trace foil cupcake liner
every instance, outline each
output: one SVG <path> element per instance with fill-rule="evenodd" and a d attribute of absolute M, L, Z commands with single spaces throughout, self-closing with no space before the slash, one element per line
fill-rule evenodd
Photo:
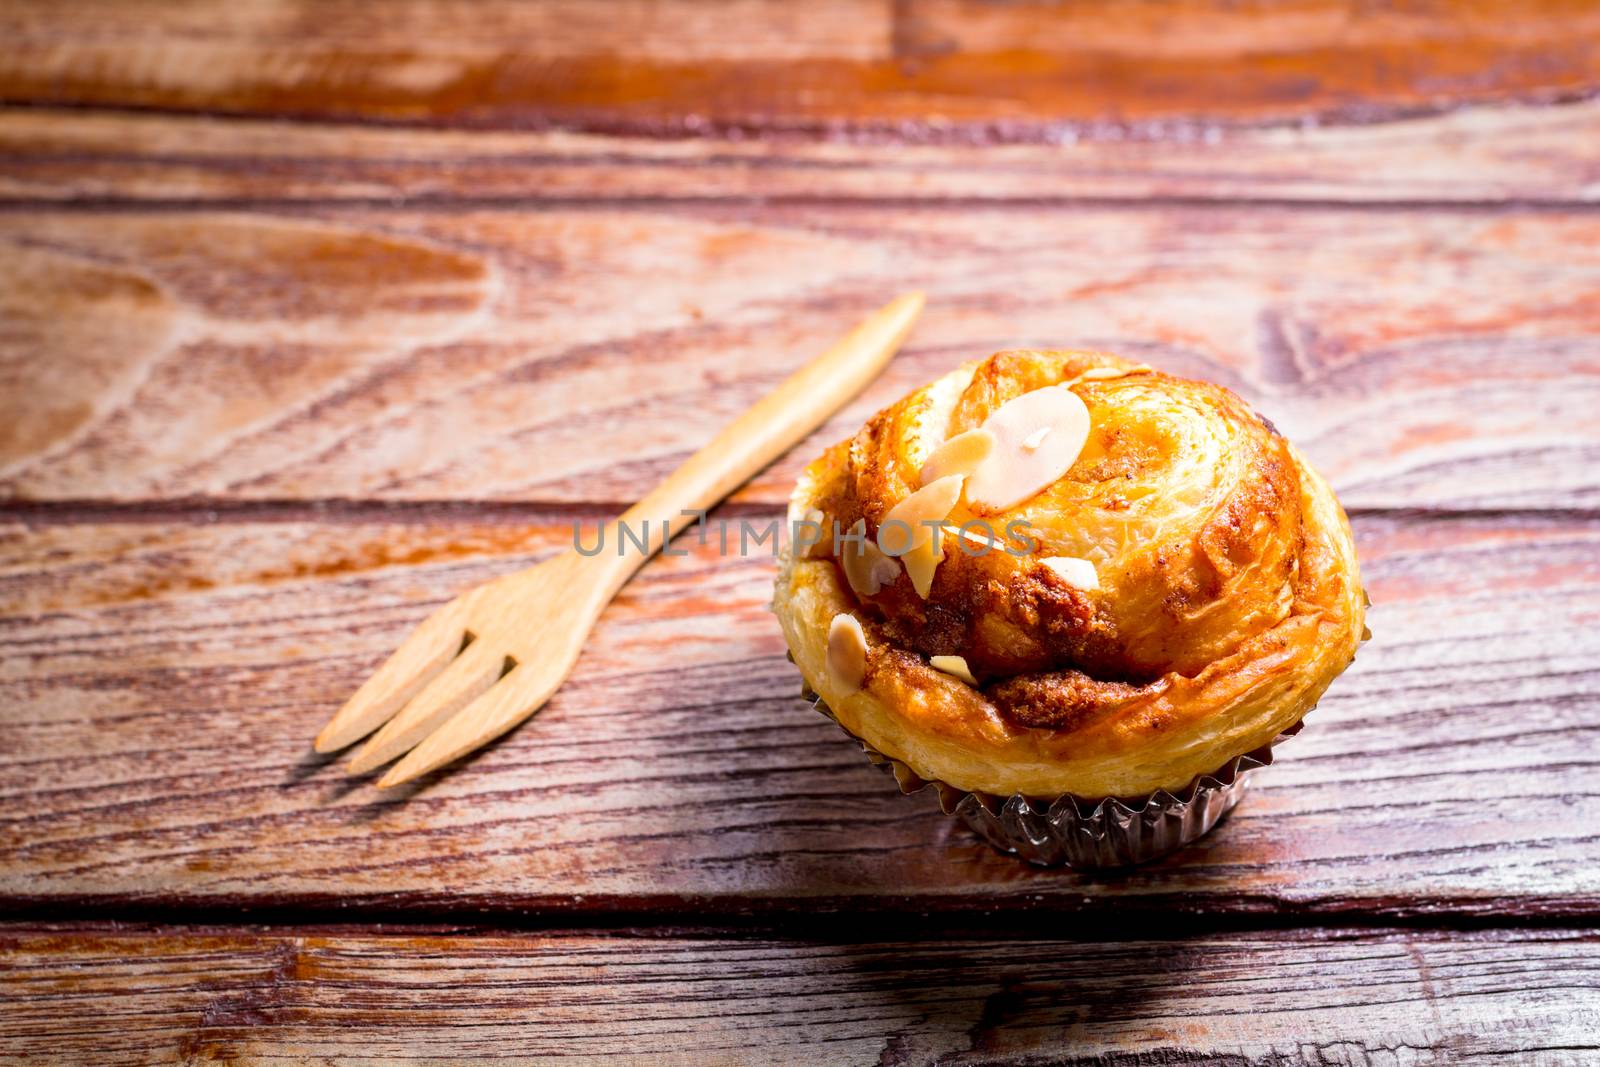
<path fill-rule="evenodd" d="M 1050 800 L 1016 795 L 1004 797 L 960 789 L 938 780 L 924 778 L 903 762 L 883 754 L 841 725 L 828 706 L 808 689 L 801 694 L 858 744 L 873 764 L 893 775 L 902 793 L 909 795 L 933 787 L 943 813 L 955 816 L 997 850 L 1043 867 L 1066 865 L 1075 869 L 1119 868 L 1149 862 L 1203 837 L 1242 800 L 1252 773 L 1273 763 L 1273 747 L 1301 731 L 1303 721 L 1297 721 L 1267 744 L 1233 758 L 1212 773 L 1200 775 L 1176 793 L 1163 789 L 1142 797 L 1085 798 L 1067 794 Z"/>

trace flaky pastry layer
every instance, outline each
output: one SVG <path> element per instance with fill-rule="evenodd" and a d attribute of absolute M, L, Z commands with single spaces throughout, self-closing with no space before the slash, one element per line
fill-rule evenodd
<path fill-rule="evenodd" d="M 800 558 L 787 545 L 781 557 L 774 607 L 798 667 L 848 730 L 924 775 L 964 789 L 1006 795 L 1138 796 L 1163 788 L 1174 790 L 1265 743 L 1303 716 L 1351 660 L 1364 630 L 1364 602 L 1349 523 L 1328 485 L 1292 446 L 1225 388 L 1171 377 L 1098 352 L 1006 352 L 957 370 L 878 413 L 854 438 L 830 449 L 804 472 L 790 502 L 791 523 L 821 510 L 825 526 L 847 529 L 860 518 L 873 533 L 888 510 L 919 487 L 919 467 L 944 439 L 981 424 L 1001 403 L 1034 389 L 1066 384 L 1084 400 L 1091 417 L 1089 442 L 1065 477 L 1005 513 L 982 514 L 963 501 L 949 520 L 1018 531 L 1005 550 L 976 555 L 948 547 L 926 599 L 917 595 L 904 573 L 870 597 L 858 597 L 846 582 L 831 542 Z M 845 693 L 830 680 L 825 664 L 829 625 L 839 612 L 857 616 L 868 638 L 867 671 L 860 690 Z M 1100 588 L 1078 589 L 1039 562 L 1050 555 L 1088 559 L 1096 565 Z M 978 678 L 976 688 L 928 665 L 933 655 L 962 655 Z"/>

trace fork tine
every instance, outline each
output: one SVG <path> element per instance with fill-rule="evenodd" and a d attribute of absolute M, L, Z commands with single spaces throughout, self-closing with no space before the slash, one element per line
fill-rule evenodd
<path fill-rule="evenodd" d="M 491 648 L 492 642 L 486 639 L 472 643 L 375 734 L 350 762 L 349 771 L 354 774 L 364 773 L 405 753 L 436 728 L 491 687 L 503 669 L 506 653 Z"/>
<path fill-rule="evenodd" d="M 467 597 L 460 597 L 436 611 L 421 623 L 364 683 L 325 726 L 315 739 L 314 748 L 318 753 L 329 753 L 350 745 L 384 724 L 445 669 L 461 650 L 466 631 Z"/>
<path fill-rule="evenodd" d="M 519 666 L 470 704 L 462 709 L 413 749 L 377 782 L 380 789 L 402 784 L 449 763 L 486 744 L 537 712 L 549 700 L 566 672 Z"/>

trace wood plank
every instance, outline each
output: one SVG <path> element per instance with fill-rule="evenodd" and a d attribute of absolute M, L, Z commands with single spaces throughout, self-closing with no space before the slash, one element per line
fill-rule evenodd
<path fill-rule="evenodd" d="M 676 133 L 719 131 L 881 132 L 898 136 L 1052 140 L 1072 136 L 1155 135 L 1198 123 L 1237 124 L 1349 121 L 1484 102 L 1568 97 L 1594 92 L 1600 67 L 1600 15 L 1580 0 L 1444 2 L 1419 11 L 1332 0 L 1245 7 L 1220 0 L 1167 0 L 1124 9 L 1032 2 L 997 5 L 960 0 L 834 0 L 797 6 L 779 2 L 582 4 L 420 0 L 329 8 L 304 0 L 239 2 L 220 10 L 169 1 L 79 0 L 73 4 L 11 5 L 0 17 L 0 101 L 479 125 L 563 125 Z"/>
<path fill-rule="evenodd" d="M 1600 500 L 1592 413 L 1600 407 L 1600 218 L 1587 211 L 1514 209 L 1409 211 L 1160 205 L 1079 206 L 753 205 L 660 204 L 539 210 L 322 208 L 293 211 L 53 211 L 0 214 L 0 494 L 18 500 L 491 499 L 570 504 L 630 501 L 862 313 L 907 288 L 926 289 L 932 305 L 905 352 L 870 390 L 736 499 L 769 507 L 784 499 L 800 465 L 891 400 L 967 359 L 1016 345 L 1103 347 L 1238 388 L 1308 452 L 1353 508 L 1586 508 Z"/>
<path fill-rule="evenodd" d="M 424 129 L 247 121 L 190 116 L 46 109 L 0 109 L 0 198 L 21 202 L 458 201 L 526 205 L 577 200 L 854 200 L 950 202 L 1177 199 L 1277 201 L 1592 202 L 1600 198 L 1600 98 L 1564 104 L 1465 109 L 1375 123 L 1232 129 L 1168 140 L 1074 139 L 1066 143 L 955 144 L 799 139 L 675 139 L 554 131 Z"/>
<path fill-rule="evenodd" d="M 638 938 L 561 935 L 480 937 L 215 931 L 81 934 L 45 930 L 0 934 L 0 1050 L 9 1062 L 48 1062 L 87 1057 L 98 1063 L 211 1062 L 524 1062 L 740 1064 L 790 1063 L 1181 1064 L 1527 1062 L 1551 1067 L 1592 1063 L 1600 1051 L 1600 939 L 1592 931 L 1283 933 L 1099 944 L 1057 940 L 918 940 L 831 944 L 785 939 Z"/>
<path fill-rule="evenodd" d="M 1029 924 L 1042 912 L 1089 912 L 1134 931 L 1184 915 L 1583 916 L 1599 915 L 1600 805 L 1600 523 L 1581 519 L 1368 517 L 1357 522 L 1375 637 L 1225 827 L 1172 860 L 1122 879 L 1035 870 L 995 854 L 938 813 L 928 794 L 906 799 L 834 727 L 806 708 L 770 615 L 771 559 L 721 557 L 716 537 L 649 565 L 604 615 L 570 683 L 533 722 L 450 773 L 387 795 L 309 753 L 309 737 L 410 626 L 451 593 L 535 558 L 570 538 L 569 518 L 512 512 L 491 523 L 418 512 L 386 520 L 101 524 L 12 526 L 0 546 L 0 904 L 5 910 L 146 917 L 198 908 L 337 909 L 342 916 L 441 913 L 725 916 L 849 912 L 965 912 Z"/>

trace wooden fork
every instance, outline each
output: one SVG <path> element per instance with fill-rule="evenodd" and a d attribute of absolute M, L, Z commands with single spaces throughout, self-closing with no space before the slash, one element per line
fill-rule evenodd
<path fill-rule="evenodd" d="M 404 783 L 467 754 L 509 730 L 538 710 L 567 678 L 597 617 L 625 582 L 665 544 L 663 519 L 681 531 L 692 523 L 683 513 L 706 510 L 803 438 L 873 379 L 896 351 L 923 307 L 923 295 L 914 292 L 890 302 L 733 422 L 609 528 L 605 551 L 587 557 L 570 548 L 552 559 L 465 592 L 429 616 L 356 692 L 315 738 L 317 752 L 332 752 L 378 731 L 350 761 L 351 773 L 363 773 L 404 755 L 377 783 L 382 788 Z M 619 526 L 641 533 L 649 527 L 643 552 L 632 543 L 620 554 Z"/>

